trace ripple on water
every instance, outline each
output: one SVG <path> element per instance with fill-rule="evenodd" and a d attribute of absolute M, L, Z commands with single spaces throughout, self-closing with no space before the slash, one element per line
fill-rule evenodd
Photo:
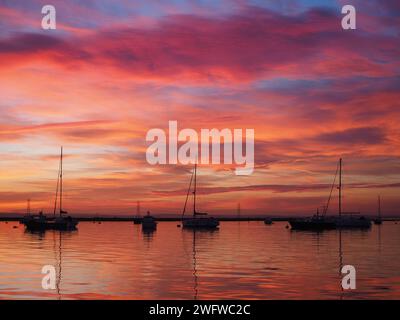
<path fill-rule="evenodd" d="M 16 223 L 0 223 L 0 299 L 221 299 L 379 299 L 383 298 L 400 299 L 400 246 L 399 225 L 388 222 L 379 227 L 375 226 L 369 231 L 330 231 L 319 233 L 289 231 L 284 222 L 266 226 L 261 222 L 222 222 L 220 230 L 213 232 L 194 232 L 177 228 L 175 222 L 160 222 L 155 232 L 144 234 L 138 224 L 110 222 L 97 224 L 81 222 L 77 232 L 65 233 L 50 231 L 43 234 L 32 234 Z M 346 264 L 353 264 L 357 270 L 357 290 L 344 292 L 341 288 L 340 267 Z M 41 288 L 41 267 L 46 264 L 54 265 L 58 273 L 57 290 L 49 292 Z"/>

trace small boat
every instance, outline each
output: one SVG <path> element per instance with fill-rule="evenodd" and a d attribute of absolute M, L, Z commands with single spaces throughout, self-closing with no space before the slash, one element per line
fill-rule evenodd
<path fill-rule="evenodd" d="M 216 229 L 219 225 L 219 221 L 213 217 L 209 217 L 207 213 L 201 212 L 197 212 L 196 208 L 197 174 L 197 164 L 195 164 L 194 170 L 192 174 L 186 199 L 182 215 L 182 224 L 183 228 L 198 229 Z M 191 218 L 184 218 L 186 207 L 190 192 L 193 179 L 194 177 L 193 200 L 193 214 Z"/>
<path fill-rule="evenodd" d="M 383 224 L 382 223 L 381 212 L 381 200 L 379 195 L 378 200 L 378 217 L 374 219 L 374 224 L 379 225 Z"/>
<path fill-rule="evenodd" d="M 264 224 L 269 225 L 273 224 L 273 220 L 270 218 L 265 218 L 264 220 Z"/>
<path fill-rule="evenodd" d="M 57 182 L 56 195 L 55 199 L 53 217 L 49 218 L 47 217 L 41 212 L 37 215 L 30 215 L 28 210 L 28 215 L 23 218 L 22 222 L 28 230 L 34 231 L 57 230 L 61 230 L 66 231 L 71 230 L 75 230 L 78 223 L 78 221 L 70 216 L 67 216 L 67 212 L 62 210 L 63 172 L 63 149 L 61 146 L 60 164 Z M 57 204 L 59 201 L 59 215 L 60 216 L 56 217 Z"/>
<path fill-rule="evenodd" d="M 39 214 L 35 215 L 28 215 L 24 217 L 21 221 L 29 231 L 43 231 L 47 229 L 48 229 L 48 224 L 46 216 L 44 215 L 42 211 L 40 211 Z"/>
<path fill-rule="evenodd" d="M 150 215 L 150 213 L 148 210 L 146 217 L 145 215 L 142 219 L 142 230 L 147 230 L 147 231 L 151 230 L 155 230 L 157 226 L 157 223 L 154 217 Z"/>
<path fill-rule="evenodd" d="M 66 231 L 75 230 L 78 223 L 79 222 L 69 216 L 64 217 L 48 218 L 43 214 L 44 213 L 40 211 L 38 215 L 31 215 L 30 218 L 25 220 L 24 224 L 27 229 L 31 231 L 36 231 L 55 230 Z"/>

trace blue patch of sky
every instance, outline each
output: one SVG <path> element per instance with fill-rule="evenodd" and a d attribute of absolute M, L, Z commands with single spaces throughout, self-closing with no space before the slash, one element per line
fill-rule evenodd
<path fill-rule="evenodd" d="M 112 18 L 120 18 L 124 19 L 136 16 L 143 16 L 153 18 L 157 18 L 172 14 L 196 14 L 199 9 L 210 14 L 222 14 L 232 12 L 233 6 L 229 5 L 229 1 L 194 0 L 190 1 L 184 0 L 154 1 L 145 0 L 135 1 L 115 1 L 103 0 L 91 1 L 71 0 L 77 5 L 91 9 L 92 9 Z M 98 21 L 99 24 L 103 24 L 105 21 Z"/>
<path fill-rule="evenodd" d="M 260 90 L 284 90 L 303 89 L 307 89 L 319 87 L 325 87 L 329 85 L 333 80 L 325 79 L 311 80 L 299 79 L 275 78 L 277 79 L 266 80 L 262 80 L 258 81 L 253 84 L 253 88 Z"/>
<path fill-rule="evenodd" d="M 288 14 L 298 14 L 306 11 L 312 8 L 321 8 L 336 9 L 340 11 L 341 7 L 337 0 L 249 0 L 248 3 L 254 6 L 263 7 L 280 13 L 285 15 Z"/>
<path fill-rule="evenodd" d="M 295 14 L 306 10 L 313 7 L 327 7 L 338 8 L 337 0 L 327 0 L 323 1 L 315 0 L 251 0 L 240 2 L 233 0 L 224 0 L 220 1 L 208 0 L 174 0 L 164 1 L 134 0 L 130 1 L 124 0 L 115 1 L 103 0 L 89 1 L 75 0 L 63 1 L 55 0 L 51 3 L 57 8 L 57 18 L 60 22 L 77 27 L 92 29 L 106 26 L 108 22 L 125 21 L 128 19 L 133 19 L 138 16 L 143 16 L 153 18 L 157 18 L 172 14 L 197 14 L 215 16 L 229 15 L 237 12 L 247 5 L 265 8 L 285 14 Z M 37 27 L 33 26 L 27 26 L 27 30 L 17 30 L 20 31 L 35 31 L 40 25 L 42 2 L 36 0 L 32 1 L 16 0 L 11 1 L 5 0 L 2 4 L 2 6 L 13 8 L 28 15 L 33 18 L 37 16 L 38 22 Z M 91 11 L 100 13 L 103 17 L 109 17 L 109 21 L 101 19 L 96 19 L 95 15 L 88 16 Z M 78 7 L 87 9 L 84 14 L 74 11 Z"/>

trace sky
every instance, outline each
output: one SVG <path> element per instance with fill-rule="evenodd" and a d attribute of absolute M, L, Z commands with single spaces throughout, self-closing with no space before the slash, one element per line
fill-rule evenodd
<path fill-rule="evenodd" d="M 64 146 L 64 208 L 72 214 L 132 215 L 136 213 L 136 203 L 140 200 L 142 211 L 149 210 L 156 215 L 181 213 L 192 171 L 192 165 L 149 165 L 146 160 L 146 133 L 153 128 L 168 129 L 168 121 L 177 120 L 179 129 L 250 128 L 255 130 L 255 170 L 251 176 L 236 176 L 232 165 L 200 165 L 198 175 L 198 209 L 217 215 L 236 215 L 239 202 L 242 215 L 309 215 L 326 203 L 339 157 L 343 157 L 344 210 L 376 215 L 378 194 L 382 199 L 382 210 L 385 215 L 398 215 L 400 206 L 400 2 L 395 0 L 350 1 L 357 11 L 357 30 L 343 30 L 341 26 L 341 8 L 349 1 L 282 0 L 164 1 L 105 0 L 91 1 L 50 1 L 57 11 L 57 30 L 43 30 L 41 26 L 43 1 L 0 0 L 0 213 L 25 213 L 27 198 L 31 199 L 31 210 L 52 211 L 56 186 L 60 145 Z M 335 191 L 329 212 L 336 213 L 337 195 Z"/>

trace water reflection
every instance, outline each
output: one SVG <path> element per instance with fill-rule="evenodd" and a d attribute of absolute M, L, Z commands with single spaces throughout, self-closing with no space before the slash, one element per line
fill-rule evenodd
<path fill-rule="evenodd" d="M 377 229 L 378 241 L 378 252 L 381 253 L 381 228 L 382 224 L 378 224 L 380 225 L 376 225 Z"/>
<path fill-rule="evenodd" d="M 340 229 L 338 230 L 339 234 L 339 251 L 338 249 L 339 257 L 339 270 L 338 268 L 339 280 L 342 276 L 343 260 L 342 240 L 342 230 Z M 342 285 L 340 282 L 340 288 L 341 292 L 339 296 L 341 301 L 342 299 L 343 301 L 343 292 L 344 290 Z"/>
<path fill-rule="evenodd" d="M 63 234 L 60 230 L 59 233 L 58 254 L 58 259 L 56 259 L 58 268 L 56 286 L 57 291 L 58 299 L 61 300 L 61 289 L 62 269 L 62 234 Z M 54 237 L 54 243 L 56 243 L 56 237 Z M 53 235 L 57 234 L 56 233 L 56 231 L 54 231 Z M 56 251 L 55 249 L 55 253 L 56 255 Z"/>
<path fill-rule="evenodd" d="M 193 254 L 193 267 L 194 285 L 194 295 L 193 299 L 196 300 L 197 300 L 198 292 L 198 283 L 197 270 L 196 265 L 197 267 L 196 252 L 196 232 L 197 231 L 193 230 L 193 246 L 192 250 Z"/>
<path fill-rule="evenodd" d="M 147 243 L 150 243 L 153 239 L 156 233 L 156 230 L 152 229 L 142 229 L 143 240 Z"/>
<path fill-rule="evenodd" d="M 41 241 L 44 239 L 45 235 L 46 232 L 42 230 L 32 230 L 26 229 L 25 228 L 24 233 L 29 236 L 33 239 L 33 238 L 38 240 Z"/>
<path fill-rule="evenodd" d="M 183 229 L 183 234 L 184 238 L 191 235 L 192 237 L 192 246 L 191 251 L 192 255 L 192 264 L 193 286 L 193 300 L 197 300 L 199 295 L 199 278 L 197 266 L 198 260 L 199 259 L 197 250 L 197 246 L 201 245 L 203 241 L 203 245 L 210 239 L 218 233 L 219 229 Z M 207 249 L 207 245 L 202 247 Z"/>
<path fill-rule="evenodd" d="M 52 234 L 52 245 L 54 257 L 55 264 L 54 265 L 56 269 L 56 283 L 55 281 L 56 287 L 57 299 L 60 300 L 62 299 L 62 294 L 61 289 L 63 266 L 62 267 L 63 251 L 63 238 L 67 238 L 71 237 L 75 232 L 76 234 L 78 230 L 62 231 L 53 230 L 39 231 L 25 229 L 23 233 L 38 244 L 40 248 L 42 248 L 41 243 L 46 240 L 46 236 Z"/>
<path fill-rule="evenodd" d="M 220 229 L 212 232 L 177 228 L 175 223 L 161 222 L 155 232 L 142 232 L 140 227 L 131 223 L 106 222 L 101 224 L 81 223 L 79 231 L 71 232 L 48 231 L 44 233 L 25 232 L 23 228 L 14 229 L 12 224 L 0 223 L 0 299 L 33 299 L 221 299 L 300 299 L 387 298 L 391 299 L 400 298 L 400 246 L 400 226 L 392 223 L 372 227 L 371 231 L 337 230 L 319 232 L 292 231 L 285 229 L 286 224 L 277 222 L 267 227 L 261 222 L 246 222 L 240 223 L 223 222 Z M 357 289 L 354 293 L 341 288 L 341 268 L 346 264 L 355 265 L 357 272 Z M 41 290 L 41 268 L 47 264 L 55 265 L 57 273 L 56 290 Z"/>

